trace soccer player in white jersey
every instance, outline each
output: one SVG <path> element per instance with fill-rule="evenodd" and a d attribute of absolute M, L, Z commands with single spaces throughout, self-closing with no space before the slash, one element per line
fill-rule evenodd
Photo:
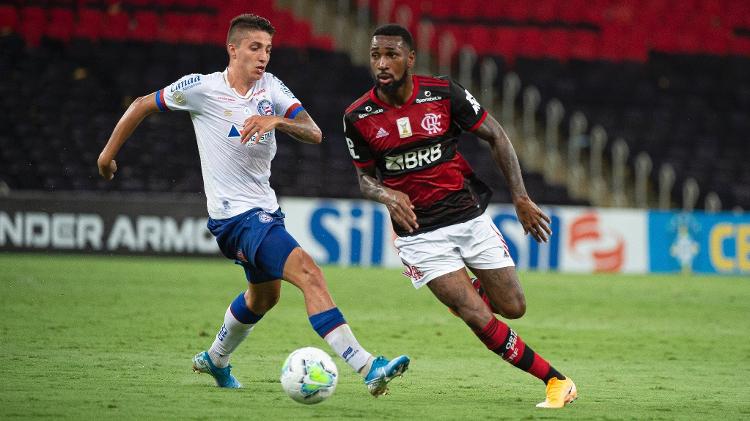
<path fill-rule="evenodd" d="M 275 29 L 266 18 L 244 13 L 231 21 L 227 38 L 228 66 L 223 72 L 187 75 L 163 89 L 135 100 L 120 119 L 98 159 L 99 173 L 109 181 L 118 169 L 114 158 L 127 139 L 146 116 L 159 111 L 181 110 L 190 112 L 198 145 L 209 217 L 208 228 L 215 236 L 223 255 L 243 266 L 248 282 L 248 289 L 237 296 L 225 312 L 223 324 L 208 351 L 198 353 L 192 361 L 195 372 L 212 374 L 219 387 L 238 388 L 242 386 L 231 373 L 230 355 L 279 299 L 282 278 L 302 290 L 310 323 L 316 331 L 346 363 L 363 376 L 370 393 L 376 396 L 386 393 L 388 382 L 408 369 L 409 358 L 403 355 L 391 360 L 380 357 L 375 358 L 360 345 L 330 295 L 321 270 L 285 229 L 284 218 L 269 182 L 271 161 L 276 151 L 275 129 L 280 130 L 305 143 L 318 144 L 322 142 L 321 131 L 293 94 L 278 78 L 267 72 Z"/>

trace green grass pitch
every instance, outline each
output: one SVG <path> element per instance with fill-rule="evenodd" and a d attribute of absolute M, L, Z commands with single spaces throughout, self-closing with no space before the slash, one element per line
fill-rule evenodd
<path fill-rule="evenodd" d="M 544 398 L 544 387 L 540 381 L 500 360 L 424 289 L 415 291 L 398 270 L 324 267 L 332 294 L 360 341 L 371 353 L 392 356 L 406 352 L 413 360 L 407 375 L 391 382 L 391 394 L 377 399 L 370 397 L 360 379 L 338 358 L 340 380 L 336 393 L 321 405 L 305 406 L 294 402 L 283 393 L 278 380 L 282 361 L 291 350 L 305 346 L 328 347 L 310 327 L 299 290 L 285 284 L 280 304 L 267 315 L 233 357 L 234 372 L 246 388 L 239 390 L 216 389 L 210 377 L 191 373 L 191 356 L 210 345 L 228 304 L 244 287 L 242 269 L 219 257 L 206 259 L 0 254 L 0 419 L 348 419 L 726 419 L 750 419 L 750 279 L 744 277 L 593 275 L 522 273 L 528 306 L 527 315 L 509 323 L 535 351 L 577 382 L 580 400 L 560 411 L 540 410 L 533 406 Z"/>

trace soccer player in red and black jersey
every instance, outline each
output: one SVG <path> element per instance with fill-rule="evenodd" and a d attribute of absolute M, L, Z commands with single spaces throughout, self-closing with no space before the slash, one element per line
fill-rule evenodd
<path fill-rule="evenodd" d="M 487 113 L 470 92 L 450 79 L 411 74 L 415 61 L 412 36 L 406 28 L 392 24 L 379 27 L 374 33 L 370 45 L 370 64 L 375 86 L 352 104 L 346 111 L 344 118 L 346 142 L 356 168 L 361 191 L 366 198 L 383 203 L 389 211 L 397 237 L 395 243 L 406 269 L 405 273 L 416 288 L 426 285 L 438 299 L 462 319 L 488 348 L 513 365 L 537 377 L 546 383 L 546 400 L 536 406 L 547 408 L 560 408 L 578 397 L 574 383 L 532 350 L 516 333 L 494 315 L 493 311 L 509 319 L 520 318 L 525 312 L 525 298 L 511 257 L 502 235 L 485 212 L 491 190 L 476 177 L 457 149 L 458 136 L 464 131 L 470 131 L 489 144 L 492 158 L 503 172 L 509 186 L 518 217 L 526 234 L 531 234 L 538 242 L 545 242 L 551 234 L 550 219 L 529 197 L 525 189 L 517 157 L 510 141 L 499 123 Z M 482 281 L 472 286 L 467 268 Z"/>

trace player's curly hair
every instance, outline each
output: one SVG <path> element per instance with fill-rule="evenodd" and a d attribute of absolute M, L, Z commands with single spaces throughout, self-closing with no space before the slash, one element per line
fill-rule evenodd
<path fill-rule="evenodd" d="M 237 44 L 237 37 L 240 32 L 247 30 L 257 30 L 264 31 L 273 36 L 275 33 L 275 29 L 268 19 L 254 14 L 241 14 L 232 19 L 229 28 L 227 36 L 227 44 Z"/>
<path fill-rule="evenodd" d="M 394 24 L 386 24 L 377 28 L 373 33 L 372 38 L 379 35 L 388 36 L 400 36 L 404 42 L 407 46 L 409 50 L 414 50 L 414 45 L 413 38 L 409 30 L 404 27 L 400 25 Z"/>

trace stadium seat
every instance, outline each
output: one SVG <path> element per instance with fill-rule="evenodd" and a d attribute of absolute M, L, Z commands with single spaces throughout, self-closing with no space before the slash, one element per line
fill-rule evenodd
<path fill-rule="evenodd" d="M 495 40 L 493 50 L 495 54 L 505 57 L 509 61 L 513 61 L 518 53 L 521 44 L 518 31 L 512 28 L 504 27 L 499 27 L 492 30 L 493 34 L 491 38 Z"/>
<path fill-rule="evenodd" d="M 78 38 L 93 40 L 97 40 L 101 37 L 104 26 L 104 14 L 100 9 L 84 8 L 78 10 L 78 17 L 74 34 Z"/>
<path fill-rule="evenodd" d="M 75 23 L 75 17 L 73 12 L 71 9 L 63 8 L 54 8 L 49 11 L 50 21 L 46 28 L 45 36 L 64 41 L 69 41 L 73 35 Z"/>
<path fill-rule="evenodd" d="M 554 28 L 543 32 L 542 36 L 544 40 L 543 43 L 543 56 L 551 58 L 556 58 L 565 61 L 571 56 L 571 51 L 578 46 L 573 41 L 573 34 L 568 29 L 558 29 Z"/>
<path fill-rule="evenodd" d="M 12 32 L 17 30 L 19 25 L 19 20 L 18 13 L 15 7 L 8 5 L 0 5 L 0 34 Z"/>
<path fill-rule="evenodd" d="M 47 26 L 47 17 L 46 10 L 40 7 L 32 7 L 21 8 L 20 19 L 19 32 L 30 46 L 38 46 Z"/>
<path fill-rule="evenodd" d="M 177 43 L 185 40 L 185 34 L 189 28 L 188 15 L 181 12 L 165 12 L 161 18 L 161 24 L 159 32 L 159 40 L 169 43 Z"/>
<path fill-rule="evenodd" d="M 131 27 L 130 35 L 133 39 L 143 41 L 153 41 L 157 39 L 159 33 L 160 23 L 158 14 L 152 11 L 139 10 L 134 13 L 134 18 L 135 24 Z"/>
<path fill-rule="evenodd" d="M 493 39 L 491 30 L 483 25 L 472 25 L 466 31 L 466 35 L 465 42 L 472 45 L 478 55 L 483 56 L 490 55 L 494 53 L 495 44 L 498 40 Z"/>
<path fill-rule="evenodd" d="M 532 27 L 518 29 L 519 45 L 518 55 L 520 56 L 533 58 L 542 57 L 544 53 L 544 48 L 545 48 L 543 36 L 543 31 L 540 29 Z"/>
<path fill-rule="evenodd" d="M 124 40 L 128 38 L 130 34 L 130 16 L 125 12 L 120 11 L 115 13 L 106 13 L 104 17 L 104 25 L 101 32 L 101 37 L 105 39 L 116 40 Z"/>
<path fill-rule="evenodd" d="M 597 47 L 597 40 L 600 36 L 592 31 L 577 30 L 570 33 L 570 39 L 571 45 L 569 53 L 571 57 L 584 60 L 594 60 L 600 57 Z"/>
<path fill-rule="evenodd" d="M 225 34 L 217 28 L 214 16 L 204 13 L 194 13 L 186 15 L 186 28 L 184 32 L 184 42 L 199 44 L 209 42 L 216 37 L 215 33 L 219 32 L 222 36 L 222 39 L 225 38 Z"/>
<path fill-rule="evenodd" d="M 316 120 L 330 141 L 316 149 L 281 136 L 276 166 L 300 168 L 300 173 L 275 173 L 272 182 L 282 194 L 360 197 L 356 183 L 337 184 L 330 173 L 353 171 L 340 134 L 341 110 L 372 84 L 367 68 L 352 65 L 347 54 L 332 52 L 333 42 L 328 36 L 313 34 L 310 23 L 267 1 L 244 4 L 215 1 L 186 3 L 170 0 L 154 3 L 138 0 L 78 1 L 33 2 L 45 7 L 0 5 L 0 27 L 18 32 L 0 37 L 0 70 L 13 76 L 0 85 L 0 124 L 9 129 L 0 135 L 0 168 L 4 169 L 2 178 L 12 189 L 108 189 L 113 187 L 93 178 L 91 164 L 96 158 L 91 138 L 102 144 L 123 109 L 135 96 L 161 88 L 186 72 L 220 70 L 227 62 L 223 47 L 228 20 L 249 8 L 270 18 L 278 31 L 269 70 L 280 76 L 315 115 Z M 715 189 L 725 205 L 750 207 L 750 191 L 737 183 L 750 182 L 750 171 L 737 157 L 744 157 L 746 135 L 750 130 L 750 38 L 750 13 L 742 0 L 709 0 L 684 4 L 675 0 L 641 1 L 633 4 L 613 1 L 549 0 L 519 5 L 510 0 L 489 3 L 478 0 L 468 0 L 459 6 L 439 5 L 445 18 L 434 22 L 439 31 L 453 33 L 458 41 L 473 45 L 481 57 L 496 61 L 501 72 L 495 87 L 502 89 L 502 74 L 511 69 L 519 74 L 525 86 L 536 85 L 544 101 L 558 97 L 568 110 L 584 110 L 591 125 L 603 124 L 612 140 L 621 135 L 631 148 L 631 158 L 641 151 L 649 152 L 657 169 L 664 161 L 675 164 L 679 183 L 689 176 L 699 178 L 702 190 Z M 144 130 L 134 134 L 140 139 L 123 150 L 128 169 L 118 174 L 116 188 L 138 191 L 198 191 L 202 189 L 195 148 L 164 151 L 164 138 L 192 138 L 190 120 L 180 113 L 166 113 L 146 120 Z M 63 172 L 56 173 L 33 144 L 10 144 L 7 139 L 33 138 L 35 132 L 46 140 L 46 152 L 71 162 Z M 562 189 L 544 185 L 538 174 L 530 175 L 530 186 L 543 190 L 542 203 L 573 203 Z M 394 1 L 394 5 L 415 8 L 415 22 L 430 11 L 422 0 Z M 32 81 L 50 86 L 46 98 L 34 98 L 32 114 L 24 115 L 33 105 L 27 94 L 33 87 Z M 493 164 L 477 154 L 477 170 L 489 177 L 497 177 Z M 332 72 L 348 76 L 321 93 L 320 83 Z M 61 119 L 60 133 L 45 132 L 43 121 Z M 173 178 L 165 182 L 155 162 L 160 155 Z M 508 200 L 503 186 L 497 185 L 497 200 Z M 105 12 L 105 7 L 120 6 L 121 12 Z M 692 153 L 704 158 L 700 163 L 692 158 Z M 19 79 L 18 68 L 29 73 Z M 290 72 L 295 68 L 305 68 L 306 72 Z"/>

